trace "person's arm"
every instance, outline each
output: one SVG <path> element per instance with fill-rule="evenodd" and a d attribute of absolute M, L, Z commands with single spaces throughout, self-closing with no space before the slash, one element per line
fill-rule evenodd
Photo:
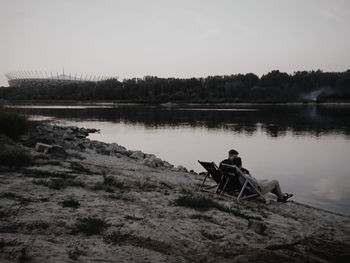
<path fill-rule="evenodd" d="M 249 170 L 246 169 L 242 167 L 241 170 L 246 173 L 249 174 L 250 174 Z"/>

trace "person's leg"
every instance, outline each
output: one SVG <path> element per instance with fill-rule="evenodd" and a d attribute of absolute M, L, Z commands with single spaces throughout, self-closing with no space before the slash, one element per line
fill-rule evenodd
<path fill-rule="evenodd" d="M 261 190 L 262 194 L 266 194 L 266 193 L 270 192 L 274 194 L 279 198 L 283 198 L 284 194 L 282 193 L 281 188 L 278 181 L 276 180 L 265 180 L 261 182 Z"/>
<path fill-rule="evenodd" d="M 280 198 L 282 198 L 284 195 L 281 189 L 279 182 L 276 180 L 272 180 L 272 183 L 274 187 L 271 192 L 278 196 Z"/>

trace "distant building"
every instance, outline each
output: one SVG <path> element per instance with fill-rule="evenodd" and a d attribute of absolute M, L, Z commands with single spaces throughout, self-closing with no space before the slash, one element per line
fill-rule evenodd
<path fill-rule="evenodd" d="M 83 75 L 77 76 L 77 74 L 73 75 L 69 74 L 69 75 L 64 74 L 64 72 L 60 75 L 56 74 L 56 75 L 39 72 L 25 71 L 14 72 L 6 73 L 5 75 L 8 81 L 10 87 L 19 87 L 42 86 L 61 86 L 74 83 L 93 82 L 97 82 L 106 80 L 111 77 L 93 76 L 87 76 L 83 77 Z"/>

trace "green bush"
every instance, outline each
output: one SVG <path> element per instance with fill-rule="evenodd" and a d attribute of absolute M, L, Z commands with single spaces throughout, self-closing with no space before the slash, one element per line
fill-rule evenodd
<path fill-rule="evenodd" d="M 31 165 L 32 161 L 32 159 L 30 155 L 25 151 L 23 149 L 17 148 L 13 146 L 7 145 L 0 145 L 0 165 L 14 167 Z"/>
<path fill-rule="evenodd" d="M 30 123 L 25 116 L 23 116 L 13 112 L 5 111 L 4 109 L 0 109 L 0 134 L 3 134 L 9 137 L 14 140 L 18 140 L 21 136 L 27 133 L 30 127 Z"/>

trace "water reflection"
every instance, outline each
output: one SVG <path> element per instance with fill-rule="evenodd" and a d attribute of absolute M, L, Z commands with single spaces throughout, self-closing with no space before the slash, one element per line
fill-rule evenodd
<path fill-rule="evenodd" d="M 137 105 L 128 105 L 110 106 L 106 105 L 98 106 L 94 106 L 44 106 L 46 107 L 35 106 L 31 108 L 19 108 L 17 110 L 30 115 L 38 115 L 51 116 L 56 118 L 94 120 L 113 122 L 117 123 L 122 122 L 130 124 L 141 124 L 146 127 L 157 128 L 178 126 L 201 127 L 209 128 L 224 129 L 239 133 L 254 135 L 259 127 L 268 135 L 272 137 L 284 136 L 289 131 L 298 136 L 304 135 L 321 136 L 325 134 L 339 134 L 350 135 L 350 107 L 346 106 L 328 105 L 292 105 L 288 106 L 270 105 L 242 105 L 233 107 L 225 106 L 208 106 L 204 108 L 200 106 L 157 107 Z"/>

